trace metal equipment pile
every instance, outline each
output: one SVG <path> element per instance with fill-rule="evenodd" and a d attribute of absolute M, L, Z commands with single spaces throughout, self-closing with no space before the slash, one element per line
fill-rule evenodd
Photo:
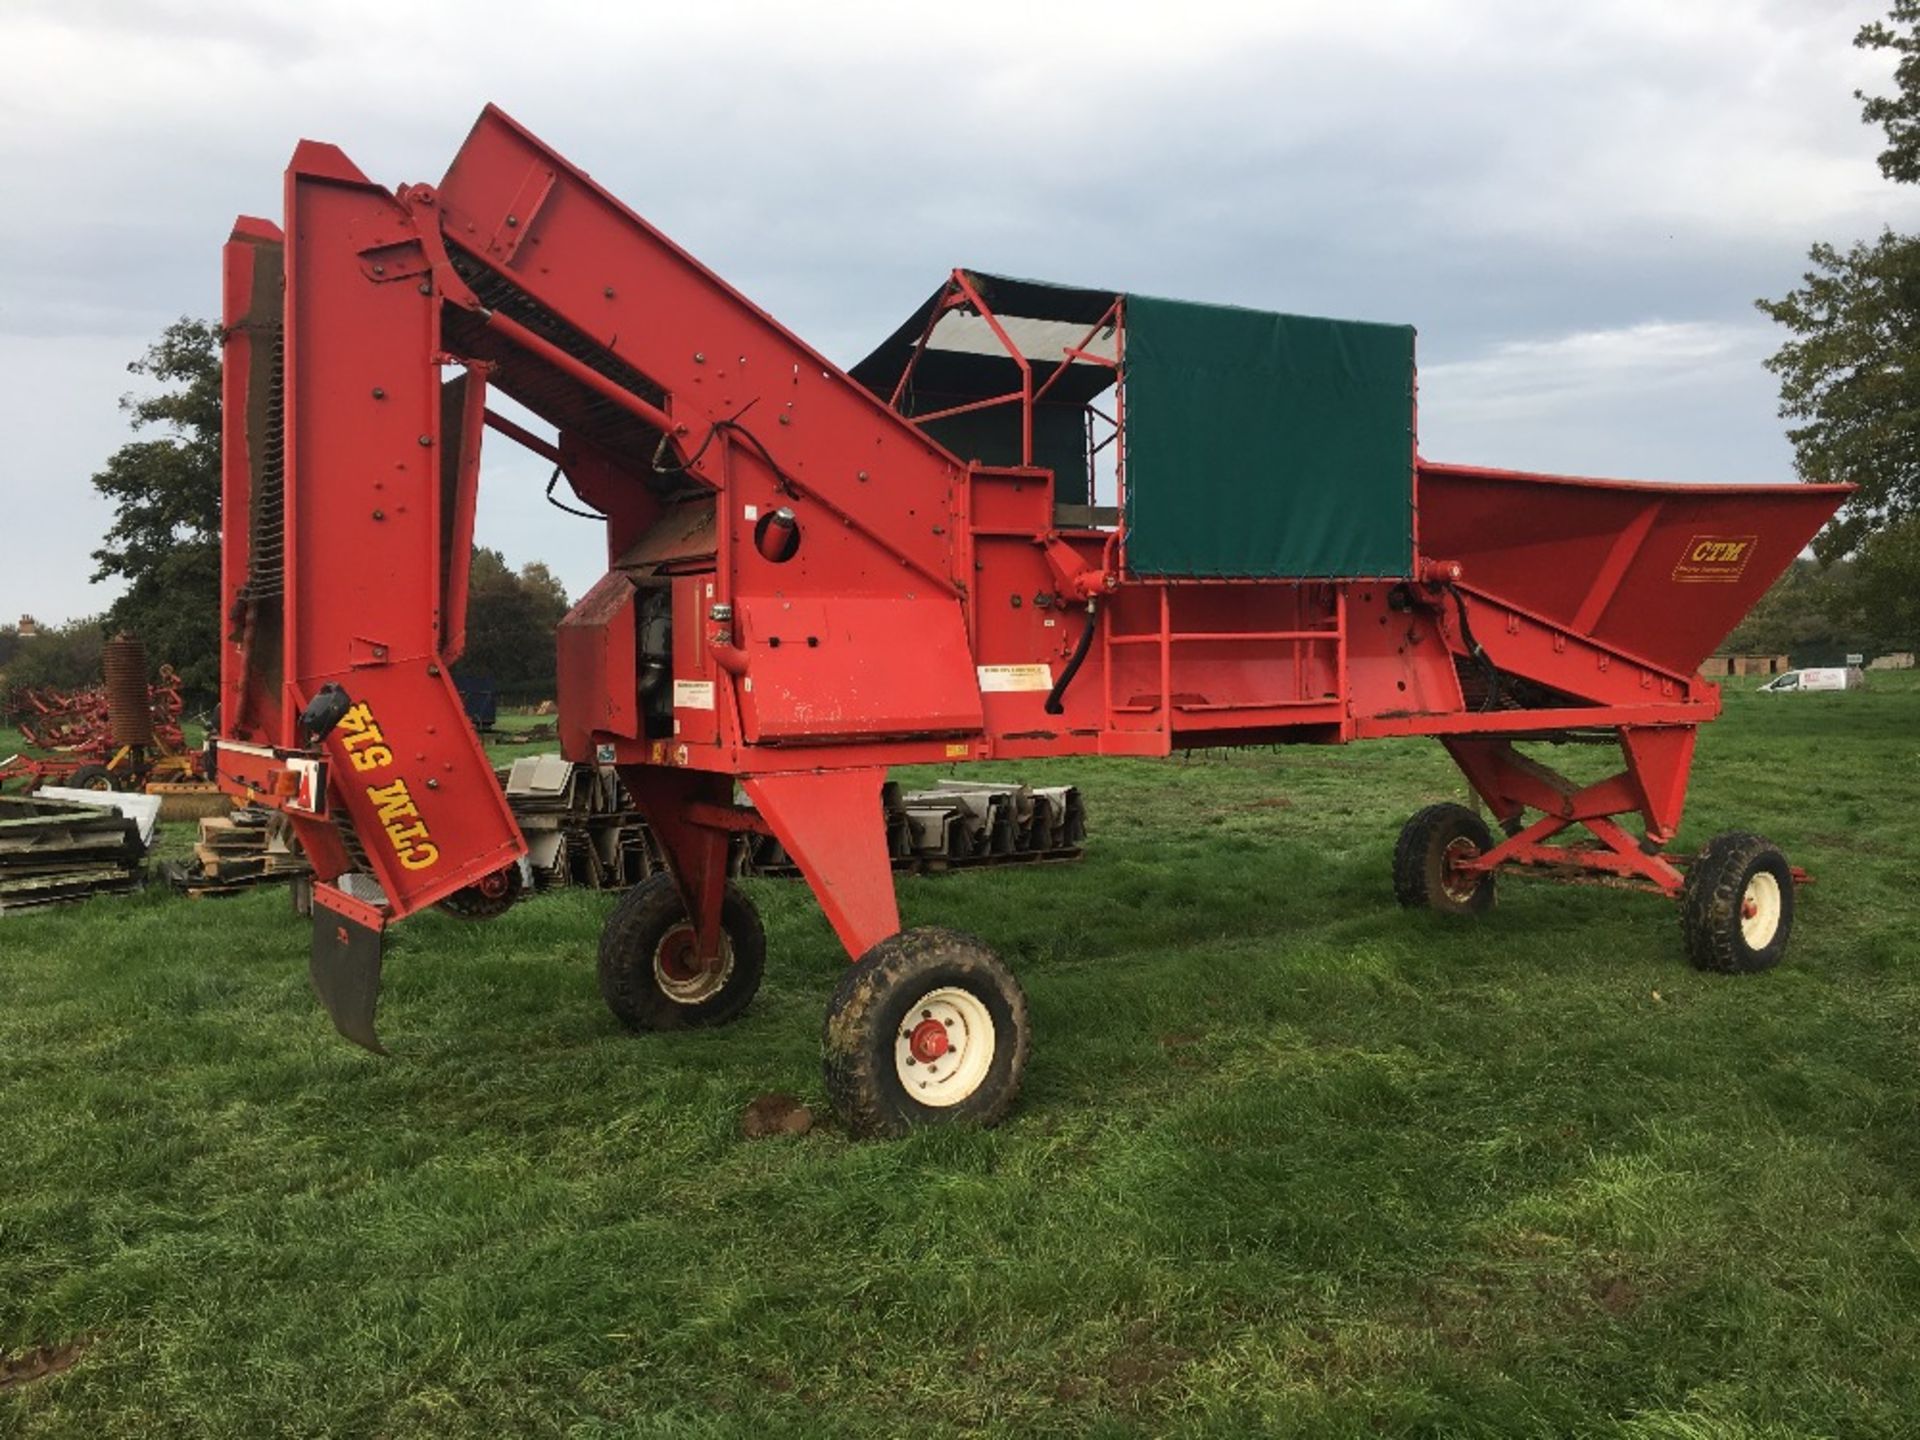
<path fill-rule="evenodd" d="M 910 793 L 890 781 L 881 792 L 889 852 L 896 871 L 931 872 L 966 866 L 1075 859 L 1083 853 L 1086 831 L 1085 810 L 1076 786 L 1029 787 L 1022 784 L 955 780 Z M 646 878 L 664 865 L 660 848 L 612 768 L 571 763 L 554 754 L 521 758 L 498 775 L 529 848 L 528 860 L 536 889 L 572 886 L 621 890 Z M 754 832 L 733 836 L 728 872 L 737 876 L 793 877 L 800 870 L 776 839 Z"/>
<path fill-rule="evenodd" d="M 107 640 L 103 648 L 103 684 L 69 692 L 49 687 L 19 689 L 6 699 L 7 714 L 29 746 L 52 755 L 0 757 L 0 785 L 24 778 L 27 790 L 70 783 L 86 789 L 138 789 L 150 779 L 185 781 L 197 776 L 198 757 L 188 749 L 180 720 L 184 706 L 180 678 L 170 665 L 160 665 L 156 682 L 148 683 L 146 654 L 140 642 L 122 634 Z"/>
<path fill-rule="evenodd" d="M 0 796 L 0 916 L 22 909 L 134 890 L 140 885 L 152 826 L 151 815 L 144 820 L 113 806 L 40 796 Z"/>

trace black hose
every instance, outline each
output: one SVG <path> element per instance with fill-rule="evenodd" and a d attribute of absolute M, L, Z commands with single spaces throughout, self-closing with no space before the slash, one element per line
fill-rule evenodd
<path fill-rule="evenodd" d="M 1462 640 L 1471 658 L 1481 667 L 1487 683 L 1487 692 L 1479 708 L 1481 712 L 1492 711 L 1499 706 L 1501 673 L 1474 637 L 1468 619 L 1464 599 L 1457 585 L 1449 582 L 1445 587 L 1455 602 Z"/>
<path fill-rule="evenodd" d="M 1044 706 L 1045 713 L 1056 715 L 1063 713 L 1065 693 L 1086 658 L 1096 631 L 1099 611 L 1097 598 L 1090 598 L 1087 603 L 1087 621 L 1073 652 L 1050 692 Z"/>

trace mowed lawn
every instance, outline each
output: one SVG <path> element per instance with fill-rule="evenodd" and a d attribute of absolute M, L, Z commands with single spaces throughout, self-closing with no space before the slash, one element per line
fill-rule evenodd
<path fill-rule="evenodd" d="M 337 1041 L 306 988 L 305 929 L 280 892 L 189 903 L 161 891 L 0 922 L 0 1431 L 20 1435 L 703 1435 L 1912 1436 L 1920 1406 L 1920 688 L 1897 677 L 1864 694 L 1772 698 L 1737 691 L 1702 740 L 1683 844 L 1732 827 L 1766 832 L 1811 871 L 1787 964 L 1758 978 L 1689 971 L 1672 905 L 1643 893 L 1508 881 L 1491 916 L 1458 924 L 1396 908 L 1387 871 L 1396 829 L 1418 805 L 1462 794 L 1438 747 L 1414 743 L 1008 767 L 1026 779 L 1083 785 L 1095 835 L 1084 863 L 902 881 L 906 919 L 975 931 L 1010 959 L 1030 992 L 1037 1042 L 1023 1102 L 1003 1129 L 853 1145 L 828 1122 L 801 1139 L 742 1140 L 740 1111 L 764 1091 L 791 1091 L 824 1112 L 817 1037 L 842 957 L 802 886 L 756 883 L 773 954 L 766 986 L 742 1023 L 714 1033 L 628 1036 L 597 998 L 592 951 L 611 896 L 545 896 L 488 925 L 433 914 L 399 928 L 389 958 L 384 1061 Z"/>

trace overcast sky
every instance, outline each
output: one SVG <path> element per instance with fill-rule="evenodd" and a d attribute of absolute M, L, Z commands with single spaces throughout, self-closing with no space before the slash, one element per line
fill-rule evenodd
<path fill-rule="evenodd" d="M 1763 360 L 1780 338 L 1751 302 L 1793 286 L 1812 240 L 1846 241 L 1916 224 L 1915 196 L 1880 180 L 1852 90 L 1886 90 L 1890 66 L 1849 41 L 1885 4 L 1816 0 L 1636 0 L 1219 4 L 617 4 L 270 4 L 263 0 L 5 0 L 0 6 L 0 191 L 9 201 L 0 287 L 0 621 L 28 611 L 50 621 L 101 610 L 112 592 L 89 584 L 90 552 L 109 517 L 87 478 L 129 433 L 117 406 L 129 361 L 175 316 L 218 317 L 218 249 L 238 211 L 278 217 L 280 173 L 298 137 L 333 140 L 383 184 L 437 180 L 484 101 L 496 101 L 835 360 L 851 364 L 957 265 L 1273 309 L 1412 323 L 1420 330 L 1422 451 L 1431 458 L 1632 477 L 1736 481 L 1789 479 L 1791 461 Z M 543 467 L 495 444 L 482 491 L 479 537 L 516 561 L 548 559 L 577 596 L 602 570 L 601 530 L 542 504 Z"/>

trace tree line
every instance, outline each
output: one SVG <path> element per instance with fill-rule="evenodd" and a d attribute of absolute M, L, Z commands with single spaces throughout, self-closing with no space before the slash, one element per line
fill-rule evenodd
<path fill-rule="evenodd" d="M 150 392 L 121 399 L 136 438 L 118 448 L 92 480 L 93 488 L 113 504 L 113 520 L 93 557 L 95 581 L 120 579 L 126 587 L 104 614 L 45 628 L 29 639 L 14 627 L 0 628 L 0 701 L 14 689 L 43 686 L 70 689 L 98 683 L 104 637 L 124 632 L 143 641 L 150 665 L 171 664 L 179 674 L 190 709 L 211 710 L 218 687 L 221 382 L 220 327 L 186 317 L 170 325 L 128 371 L 158 383 Z M 515 569 L 497 549 L 475 547 L 471 572 L 466 656 L 453 668 L 457 679 L 490 682 L 507 703 L 529 703 L 554 696 L 556 686 L 553 629 L 569 607 L 564 588 L 545 563 L 535 560 Z"/>

